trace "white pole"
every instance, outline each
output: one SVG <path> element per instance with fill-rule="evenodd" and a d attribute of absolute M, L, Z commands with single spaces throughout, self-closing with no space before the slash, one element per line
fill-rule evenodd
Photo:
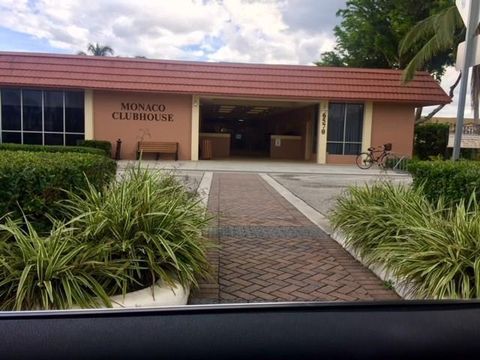
<path fill-rule="evenodd" d="M 472 0 L 470 3 L 469 15 L 466 32 L 465 59 L 462 70 L 462 76 L 460 85 L 459 102 L 457 110 L 457 115 L 452 160 L 458 160 L 460 155 L 461 142 L 464 120 L 464 116 L 466 97 L 466 92 L 469 79 L 469 69 L 473 61 L 474 52 L 473 51 L 473 43 L 476 29 L 478 25 L 479 5 L 479 0 Z"/>

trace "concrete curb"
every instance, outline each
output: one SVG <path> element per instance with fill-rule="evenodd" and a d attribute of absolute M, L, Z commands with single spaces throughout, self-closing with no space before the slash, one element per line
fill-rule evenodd
<path fill-rule="evenodd" d="M 201 200 L 201 203 L 207 208 L 209 195 L 213 178 L 213 173 L 211 172 L 204 172 L 204 174 L 197 189 L 197 192 Z"/>
<path fill-rule="evenodd" d="M 190 286 L 183 287 L 178 282 L 174 282 L 173 286 L 167 285 L 160 280 L 153 285 L 136 291 L 127 293 L 124 295 L 115 295 L 110 297 L 112 308 L 105 307 L 102 302 L 98 299 L 98 306 L 94 309 L 102 309 L 135 308 L 147 308 L 163 306 L 180 306 L 187 305 L 190 292 Z M 86 309 L 74 304 L 69 310 L 77 310 Z"/>
<path fill-rule="evenodd" d="M 189 286 L 185 288 L 176 282 L 174 286 L 170 286 L 163 284 L 160 280 L 153 286 L 125 294 L 125 296 L 121 295 L 112 296 L 111 299 L 113 308 L 129 308 L 167 306 L 172 306 L 187 305 L 190 292 Z"/>
<path fill-rule="evenodd" d="M 311 164 L 309 167 L 303 166 L 295 166 L 299 163 L 283 163 L 273 162 L 269 163 L 253 162 L 225 161 L 208 160 L 192 161 L 164 161 L 142 160 L 141 167 L 147 167 L 152 169 L 200 172 L 261 173 L 291 174 L 308 175 L 342 175 L 363 177 L 380 176 L 387 176 L 393 178 L 401 178 L 410 177 L 410 175 L 402 172 L 373 170 L 360 170 L 356 168 L 351 168 L 340 166 Z M 120 171 L 130 165 L 135 165 L 137 161 L 131 160 L 120 160 L 116 162 Z"/>
<path fill-rule="evenodd" d="M 269 175 L 265 173 L 259 173 L 260 177 L 313 223 L 328 235 L 346 250 L 346 251 L 370 270 L 380 279 L 392 283 L 393 289 L 398 295 L 404 299 L 415 299 L 412 287 L 407 283 L 393 276 L 386 271 L 382 265 L 366 265 L 359 254 L 353 249 L 346 245 L 346 238 L 341 232 L 333 230 L 327 218 L 322 214 L 295 195 Z"/>

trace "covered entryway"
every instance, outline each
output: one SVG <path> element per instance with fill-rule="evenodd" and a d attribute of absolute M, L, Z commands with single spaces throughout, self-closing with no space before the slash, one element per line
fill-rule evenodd
<path fill-rule="evenodd" d="M 315 133 L 318 110 L 318 104 L 305 102 L 273 101 L 215 98 L 201 98 L 200 103 L 200 122 L 199 151 L 200 159 L 270 159 L 308 161 L 313 159 L 313 155 L 316 151 L 316 138 Z"/>

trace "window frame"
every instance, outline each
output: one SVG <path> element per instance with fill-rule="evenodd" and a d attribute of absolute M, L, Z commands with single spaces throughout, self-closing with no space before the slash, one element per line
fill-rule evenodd
<path fill-rule="evenodd" d="M 63 146 L 68 146 L 66 141 L 67 135 L 82 135 L 85 139 L 85 130 L 82 132 L 65 131 L 66 127 L 66 93 L 69 91 L 76 92 L 80 92 L 84 95 L 85 94 L 84 90 L 47 89 L 29 88 L 7 87 L 2 87 L 0 90 L 7 89 L 20 90 L 20 130 L 6 130 L 2 128 L 3 118 L 2 120 L 3 113 L 2 108 L 3 106 L 2 91 L 0 91 L 0 144 L 3 143 L 3 133 L 13 133 L 20 134 L 21 144 L 25 144 L 24 139 L 24 134 L 34 133 L 42 135 L 42 145 L 49 145 L 45 143 L 45 134 L 62 135 L 63 141 Z M 24 130 L 24 125 L 23 92 L 26 90 L 34 90 L 41 91 L 41 115 L 42 127 L 41 131 L 29 130 Z M 62 113 L 63 131 L 45 131 L 45 91 L 55 91 L 62 92 Z M 85 110 L 85 102 L 84 104 L 84 112 Z M 85 116 L 84 121 L 85 123 Z"/>
<path fill-rule="evenodd" d="M 330 105 L 342 105 L 343 109 L 343 130 L 342 141 L 328 139 L 328 127 L 327 128 L 327 140 L 326 142 L 327 154 L 332 155 L 350 156 L 354 156 L 361 152 L 363 141 L 363 132 L 365 117 L 365 104 L 356 102 L 355 103 L 335 102 L 329 102 L 328 121 L 327 125 L 330 126 Z M 347 126 L 348 106 L 351 105 L 357 105 L 361 106 L 362 120 L 361 118 L 362 128 L 360 134 L 360 141 L 346 141 Z M 342 144 L 342 149 L 341 153 L 328 153 L 328 144 Z M 346 145 L 360 145 L 360 151 L 355 154 L 346 154 L 345 151 Z"/>

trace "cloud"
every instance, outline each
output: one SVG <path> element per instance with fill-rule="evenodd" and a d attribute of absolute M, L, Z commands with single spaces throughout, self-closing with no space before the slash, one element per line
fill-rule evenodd
<path fill-rule="evenodd" d="M 321 52 L 331 50 L 334 45 L 332 29 L 336 22 L 335 12 L 345 4 L 344 0 L 321 2 L 313 0 L 159 0 L 155 1 L 145 0 L 100 0 L 92 1 L 70 0 L 0 0 L 0 15 L 3 27 L 11 31 L 29 35 L 63 51 L 75 53 L 80 50 L 85 50 L 90 41 L 110 45 L 118 55 L 127 56 L 141 55 L 152 58 L 255 62 L 308 64 L 318 59 Z"/>
<path fill-rule="evenodd" d="M 345 8 L 346 0 L 327 1 L 309 0 L 290 0 L 284 2 L 281 10 L 286 23 L 288 25 L 295 29 L 301 29 L 312 33 L 325 32 L 329 32 L 342 20 L 335 15 L 339 9 Z"/>
<path fill-rule="evenodd" d="M 341 20 L 334 15 L 340 9 L 345 7 L 346 0 L 173 0 L 98 0 L 94 1 L 76 0 L 0 0 L 0 17 L 2 21 L 0 29 L 0 50 L 51 51 L 74 53 L 87 48 L 88 43 L 93 42 L 111 46 L 119 56 L 145 56 L 149 58 L 239 62 L 309 64 L 318 59 L 321 53 L 333 49 L 335 42 L 332 29 Z M 457 71 L 449 67 L 440 84 L 447 92 L 457 77 Z M 456 116 L 458 93 L 457 87 L 453 103 L 445 107 L 437 116 Z M 468 96 L 465 117 L 471 117 L 470 101 Z M 425 115 L 433 108 L 424 108 Z"/>

